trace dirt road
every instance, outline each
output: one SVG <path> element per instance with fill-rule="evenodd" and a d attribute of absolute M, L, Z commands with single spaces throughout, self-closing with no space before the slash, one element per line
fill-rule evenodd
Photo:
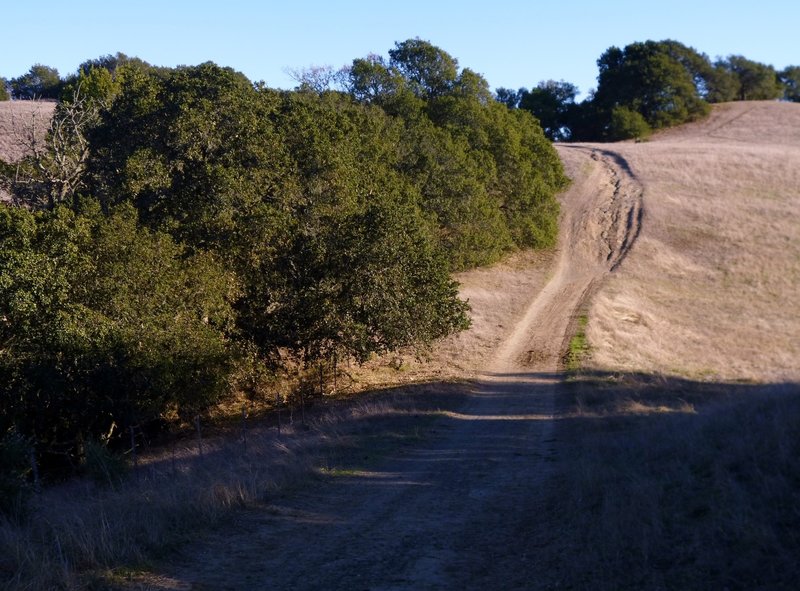
<path fill-rule="evenodd" d="M 300 589 L 355 590 L 530 588 L 535 585 L 537 567 L 536 546 L 547 542 L 549 533 L 541 526 L 541 495 L 559 448 L 552 429 L 560 411 L 557 393 L 560 359 L 575 316 L 594 285 L 621 263 L 636 237 L 642 220 L 641 190 L 623 159 L 588 147 L 560 147 L 560 152 L 574 185 L 562 196 L 562 227 L 558 262 L 552 278 L 538 294 L 533 294 L 526 312 L 505 325 L 511 327 L 501 346 L 487 356 L 482 377 L 463 386 L 470 391 L 456 406 L 442 409 L 441 417 L 427 426 L 418 443 L 392 452 L 366 471 L 344 470 L 325 481 L 270 501 L 267 507 L 243 513 L 231 526 L 187 550 L 183 563 L 173 565 L 148 585 L 152 589 Z"/>

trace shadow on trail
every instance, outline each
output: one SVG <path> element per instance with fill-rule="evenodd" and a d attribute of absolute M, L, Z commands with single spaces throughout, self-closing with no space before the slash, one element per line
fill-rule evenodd
<path fill-rule="evenodd" d="M 559 536 L 529 535 L 530 527 L 518 527 L 520 545 L 515 554 L 537 546 L 539 558 L 537 573 L 513 578 L 511 588 L 674 589 L 789 589 L 796 585 L 800 571 L 796 558 L 800 553 L 800 514 L 795 510 L 800 500 L 800 384 L 790 381 L 762 384 L 718 381 L 712 382 L 642 374 L 586 373 L 567 380 L 561 390 L 567 413 L 557 424 L 560 455 L 554 486 L 545 504 L 546 519 L 540 531 L 557 530 Z"/>
<path fill-rule="evenodd" d="M 319 475 L 301 486 L 273 494 L 199 548 L 187 548 L 183 566 L 168 569 L 173 579 L 201 588 L 384 589 L 440 589 L 665 588 L 670 580 L 684 581 L 686 588 L 700 588 L 710 581 L 735 590 L 734 576 L 759 588 L 780 588 L 786 572 L 796 576 L 798 566 L 788 558 L 800 555 L 800 517 L 796 510 L 800 477 L 794 452 L 800 450 L 800 385 L 705 382 L 638 374 L 578 374 L 510 372 L 489 374 L 473 382 L 417 384 L 316 407 L 309 418 L 311 429 L 337 441 L 322 451 Z M 759 544 L 743 545 L 738 541 L 754 526 L 763 534 Z M 333 422 L 325 417 L 331 411 L 345 418 Z"/>

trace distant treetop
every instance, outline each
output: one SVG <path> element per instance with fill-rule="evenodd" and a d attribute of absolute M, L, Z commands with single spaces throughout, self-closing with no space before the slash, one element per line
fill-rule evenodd
<path fill-rule="evenodd" d="M 652 129 L 668 127 L 704 117 L 709 111 L 709 103 L 739 100 L 769 100 L 774 99 L 799 100 L 798 85 L 800 77 L 797 67 L 790 67 L 778 74 L 772 66 L 752 61 L 741 56 L 730 56 L 712 63 L 708 56 L 674 40 L 634 42 L 622 48 L 610 47 L 598 59 L 599 72 L 597 89 L 588 100 L 575 105 L 576 89 L 568 83 L 542 82 L 533 90 L 522 88 L 517 91 L 501 88 L 496 91 L 496 99 L 512 108 L 521 108 L 529 111 L 540 120 L 548 136 L 555 140 L 612 141 L 647 136 Z"/>

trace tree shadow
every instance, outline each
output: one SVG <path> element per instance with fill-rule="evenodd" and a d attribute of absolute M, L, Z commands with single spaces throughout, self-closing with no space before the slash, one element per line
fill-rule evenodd
<path fill-rule="evenodd" d="M 281 433 L 285 445 L 308 439 L 316 464 L 311 480 L 269 494 L 205 546 L 185 549 L 183 567 L 163 566 L 174 577 L 194 584 L 246 589 L 256 579 L 277 588 L 344 589 L 355 580 L 365 589 L 393 583 L 403 588 L 526 589 L 581 588 L 790 588 L 798 574 L 800 515 L 795 510 L 800 481 L 796 458 L 800 447 L 800 383 L 761 384 L 701 381 L 656 375 L 608 373 L 508 372 L 460 383 L 436 381 L 388 389 L 353 399 L 316 404 L 307 417 L 311 429 Z M 212 565 L 199 565 L 193 556 L 215 556 Z M 274 425 L 264 424 L 268 436 L 277 438 Z M 209 462 L 219 451 L 209 451 L 202 461 Z"/>

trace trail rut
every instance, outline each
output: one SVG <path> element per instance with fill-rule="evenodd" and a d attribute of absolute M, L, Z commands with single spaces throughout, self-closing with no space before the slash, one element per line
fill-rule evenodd
<path fill-rule="evenodd" d="M 395 451 L 367 471 L 349 473 L 272 500 L 267 506 L 243 513 L 232 526 L 185 550 L 182 562 L 164 567 L 146 586 L 150 589 L 321 589 L 332 590 L 479 589 L 483 588 L 528 589 L 535 586 L 537 568 L 536 545 L 546 543 L 548 533 L 542 525 L 541 491 L 559 454 L 553 426 L 561 411 L 558 394 L 560 360 L 574 319 L 595 285 L 622 263 L 638 235 L 643 218 L 642 191 L 625 160 L 610 152 L 578 145 L 558 147 L 568 172 L 575 181 L 563 196 L 559 260 L 551 280 L 532 300 L 492 357 L 487 358 L 481 378 L 465 385 L 466 401 L 443 411 L 415 446 Z"/>

